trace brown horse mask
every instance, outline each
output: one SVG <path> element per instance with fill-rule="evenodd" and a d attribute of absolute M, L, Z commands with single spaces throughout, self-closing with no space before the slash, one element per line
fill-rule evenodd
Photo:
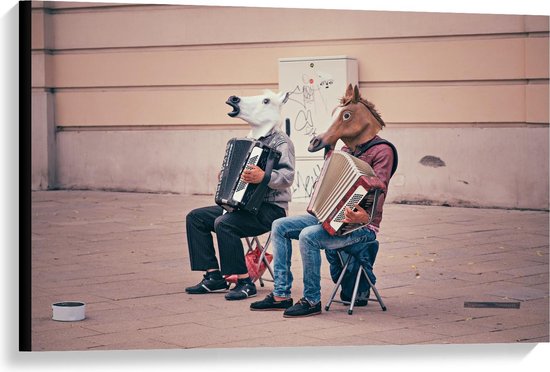
<path fill-rule="evenodd" d="M 373 138 L 385 125 L 382 119 L 372 103 L 362 98 L 357 85 L 352 87 L 351 83 L 347 88 L 345 95 L 341 100 L 340 105 L 336 107 L 333 113 L 334 121 L 327 131 L 314 137 L 310 142 L 308 149 L 309 152 L 315 152 L 325 148 L 329 148 L 333 149 L 340 138 L 353 152 L 356 146 L 366 142 Z M 337 115 L 334 114 L 339 109 Z"/>

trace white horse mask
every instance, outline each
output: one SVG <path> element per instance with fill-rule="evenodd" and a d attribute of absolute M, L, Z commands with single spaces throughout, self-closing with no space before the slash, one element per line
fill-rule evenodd
<path fill-rule="evenodd" d="M 278 94 L 266 89 L 262 95 L 242 97 L 234 96 L 230 96 L 226 102 L 229 105 L 233 108 L 233 112 L 227 113 L 231 117 L 237 117 L 247 122 L 252 128 L 246 137 L 257 139 L 268 134 L 274 127 L 280 127 L 282 120 L 281 110 L 282 106 L 288 99 L 289 93 L 280 93 Z"/>

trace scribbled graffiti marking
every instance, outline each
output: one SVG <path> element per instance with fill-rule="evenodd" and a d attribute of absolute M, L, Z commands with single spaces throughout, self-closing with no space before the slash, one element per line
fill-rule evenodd
<path fill-rule="evenodd" d="M 321 166 L 318 164 L 312 168 L 312 174 L 307 174 L 305 175 L 300 172 L 300 170 L 296 170 L 295 175 L 292 192 L 296 197 L 309 198 L 313 193 L 315 184 L 321 172 Z"/>
<path fill-rule="evenodd" d="M 314 125 L 311 110 L 299 110 L 295 118 L 294 123 L 294 129 L 299 132 L 301 132 L 305 135 L 313 137 L 317 135 L 316 129 Z"/>

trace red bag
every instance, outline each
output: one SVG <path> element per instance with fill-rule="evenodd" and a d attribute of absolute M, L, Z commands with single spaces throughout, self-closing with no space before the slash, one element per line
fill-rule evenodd
<path fill-rule="evenodd" d="M 268 268 L 263 260 L 260 263 L 261 251 L 260 247 L 256 247 L 256 248 L 247 252 L 245 256 L 245 260 L 249 275 L 251 280 L 254 282 L 260 278 L 266 270 Z M 232 283 L 237 283 L 237 276 L 235 273 L 234 275 L 226 276 L 225 278 L 227 282 Z M 270 264 L 273 258 L 272 254 L 266 252 L 265 257 Z"/>

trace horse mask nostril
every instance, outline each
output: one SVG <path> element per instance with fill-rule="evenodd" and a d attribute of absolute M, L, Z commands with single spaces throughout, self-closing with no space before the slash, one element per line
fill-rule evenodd
<path fill-rule="evenodd" d="M 232 111 L 227 114 L 231 117 L 236 117 L 240 114 L 240 110 L 239 103 L 242 100 L 238 97 L 233 95 L 227 99 L 226 104 L 227 104 L 232 107 Z"/>

